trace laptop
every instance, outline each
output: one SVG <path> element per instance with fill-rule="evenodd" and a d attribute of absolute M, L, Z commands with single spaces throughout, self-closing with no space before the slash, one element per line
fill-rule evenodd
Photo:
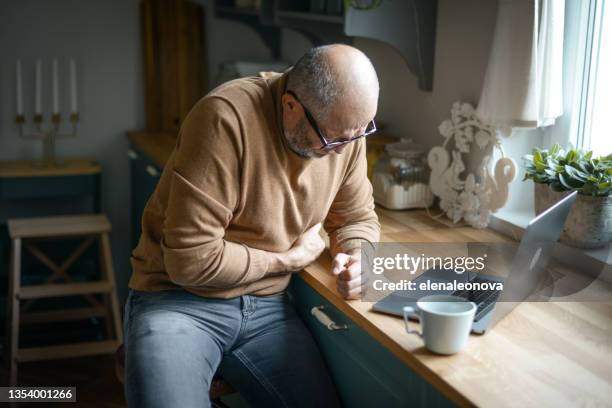
<path fill-rule="evenodd" d="M 526 228 L 510 267 L 508 274 L 504 277 L 493 276 L 480 273 L 468 273 L 466 278 L 468 282 L 503 282 L 503 290 L 466 291 L 438 290 L 435 294 L 460 296 L 478 305 L 471 332 L 482 334 L 508 314 L 520 303 L 533 295 L 549 277 L 546 267 L 554 247 L 559 238 L 570 210 L 576 198 L 577 192 L 573 192 L 533 219 Z M 415 293 L 410 291 L 395 291 L 372 306 L 372 310 L 392 315 L 403 316 L 403 306 L 416 306 Z M 452 282 L 458 275 L 451 270 L 430 269 L 412 281 L 417 285 L 428 280 L 435 282 Z M 411 315 L 410 319 L 417 319 L 417 315 Z M 419 297 L 428 295 L 420 292 Z M 485 285 L 492 287 L 497 285 Z"/>

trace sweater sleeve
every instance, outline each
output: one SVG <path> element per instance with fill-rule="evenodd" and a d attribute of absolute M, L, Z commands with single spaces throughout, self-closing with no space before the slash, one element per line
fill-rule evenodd
<path fill-rule="evenodd" d="M 222 99 L 213 97 L 201 100 L 186 118 L 180 130 L 175 149 L 172 168 L 165 171 L 170 171 L 171 182 L 161 241 L 165 268 L 171 280 L 178 285 L 195 287 L 202 286 L 227 288 L 252 282 L 261 279 L 268 270 L 267 257 L 263 251 L 224 239 L 225 231 L 231 220 L 238 203 L 240 174 L 240 159 L 242 155 L 242 147 L 239 121 L 232 107 Z"/>
<path fill-rule="evenodd" d="M 333 255 L 360 247 L 362 241 L 378 242 L 380 234 L 380 226 L 377 215 L 374 210 L 374 204 L 371 184 L 367 176 L 367 167 L 365 139 L 361 139 L 357 147 L 341 186 L 335 197 L 325 221 L 324 226 L 330 237 L 330 249 Z"/>

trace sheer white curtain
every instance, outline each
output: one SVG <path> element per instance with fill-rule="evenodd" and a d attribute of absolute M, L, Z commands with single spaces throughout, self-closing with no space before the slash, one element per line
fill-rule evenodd
<path fill-rule="evenodd" d="M 499 128 L 533 128 L 552 125 L 557 117 L 561 116 L 563 112 L 562 81 L 564 17 L 565 0 L 499 0 L 495 31 L 484 83 L 477 110 L 477 114 L 483 121 Z"/>

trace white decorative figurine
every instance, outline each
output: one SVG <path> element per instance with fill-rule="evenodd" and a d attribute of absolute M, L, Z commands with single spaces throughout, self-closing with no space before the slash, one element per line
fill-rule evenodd
<path fill-rule="evenodd" d="M 496 129 L 481 122 L 475 113 L 475 109 L 469 103 L 455 102 L 451 110 L 451 119 L 441 123 L 438 129 L 445 140 L 442 146 L 433 147 L 428 154 L 428 161 L 431 171 L 429 184 L 433 193 L 440 198 L 440 207 L 455 224 L 463 219 L 475 228 L 484 228 L 488 225 L 491 213 L 495 212 L 506 203 L 508 196 L 508 185 L 516 177 L 516 165 L 512 159 L 504 157 L 499 133 Z M 492 175 L 490 163 L 495 148 L 499 150 L 501 157 L 496 163 Z M 474 171 L 467 169 L 462 155 L 468 155 L 476 163 L 467 162 Z"/>

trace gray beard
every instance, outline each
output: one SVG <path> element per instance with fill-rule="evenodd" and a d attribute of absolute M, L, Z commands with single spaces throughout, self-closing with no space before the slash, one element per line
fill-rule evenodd
<path fill-rule="evenodd" d="M 284 132 L 289 148 L 295 153 L 301 157 L 306 158 L 310 158 L 317 157 L 314 153 L 312 148 L 308 147 L 309 143 L 308 136 L 308 125 L 303 117 L 292 132 L 285 129 Z"/>

